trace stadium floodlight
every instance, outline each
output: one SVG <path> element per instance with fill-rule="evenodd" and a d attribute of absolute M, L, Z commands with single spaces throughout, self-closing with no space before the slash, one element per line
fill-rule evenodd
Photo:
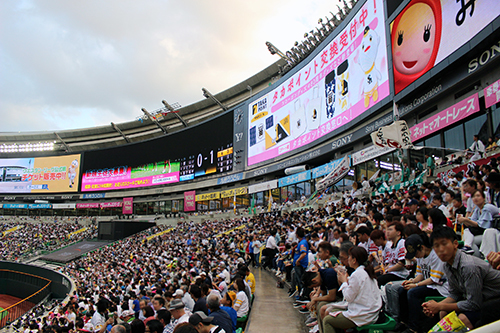
<path fill-rule="evenodd" d="M 113 129 L 117 132 L 124 138 L 127 143 L 130 143 L 130 139 L 122 132 L 118 126 L 112 122 L 111 121 L 111 125 Z"/>
<path fill-rule="evenodd" d="M 225 111 L 229 110 L 228 109 L 228 108 L 215 98 L 207 89 L 203 88 L 202 87 L 203 96 L 206 98 L 211 100 L 217 104 Z"/>
<path fill-rule="evenodd" d="M 155 117 L 154 117 L 144 108 L 142 108 L 141 111 L 152 121 L 157 125 L 157 127 L 161 129 L 164 134 L 168 134 L 168 133 L 165 127 L 162 126 Z"/>
<path fill-rule="evenodd" d="M 187 127 L 188 126 L 186 121 L 179 115 L 177 109 L 181 106 L 177 103 L 174 104 L 174 106 L 171 106 L 167 101 L 163 100 L 162 101 L 162 102 L 167 110 L 175 115 L 184 126 L 185 127 Z"/>
<path fill-rule="evenodd" d="M 270 42 L 268 41 L 265 43 L 268 48 L 269 52 L 273 55 L 275 54 L 279 55 L 282 59 L 288 62 L 289 60 L 287 56 L 275 46 Z"/>

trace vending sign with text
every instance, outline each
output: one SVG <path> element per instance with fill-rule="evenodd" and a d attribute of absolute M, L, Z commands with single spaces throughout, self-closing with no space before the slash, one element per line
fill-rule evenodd
<path fill-rule="evenodd" d="M 367 1 L 344 29 L 329 43 L 320 52 L 313 60 L 303 65 L 301 69 L 269 93 L 250 103 L 249 107 L 248 148 L 248 166 L 265 161 L 309 144 L 350 122 L 389 95 L 389 88 L 384 16 L 384 5 L 382 0 Z"/>
<path fill-rule="evenodd" d="M 88 191 L 111 190 L 144 187 L 179 182 L 180 162 L 164 161 L 141 165 L 136 167 L 124 166 L 95 170 L 90 170 L 83 173 L 82 180 L 82 191 Z"/>
<path fill-rule="evenodd" d="M 446 58 L 472 38 L 496 18 L 500 13 L 500 8 L 498 0 L 412 0 L 396 18 L 391 24 L 391 39 L 395 93 L 398 93 L 432 68 Z"/>
<path fill-rule="evenodd" d="M 22 158 L 0 159 L 0 193 L 45 193 L 68 192 L 78 192 L 79 170 L 81 154 L 75 155 L 58 156 L 50 157 Z"/>

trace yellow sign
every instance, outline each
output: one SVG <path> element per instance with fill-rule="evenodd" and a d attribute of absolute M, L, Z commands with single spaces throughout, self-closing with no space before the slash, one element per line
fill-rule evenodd
<path fill-rule="evenodd" d="M 3 231 L 3 236 L 7 235 L 7 234 L 17 230 L 21 228 L 22 226 L 20 225 L 18 225 L 14 227 L 9 229 L 4 232 Z"/>
<path fill-rule="evenodd" d="M 242 188 L 238 188 L 224 191 L 219 192 L 221 193 L 220 197 L 223 198 L 233 197 L 235 194 L 236 192 L 236 196 L 247 194 L 247 187 L 240 187 Z"/>
<path fill-rule="evenodd" d="M 68 234 L 67 237 L 68 238 L 69 238 L 73 235 L 74 235 L 78 234 L 87 230 L 87 228 L 85 227 L 83 228 L 82 228 L 73 232 Z"/>
<path fill-rule="evenodd" d="M 204 201 L 218 199 L 220 198 L 220 192 L 213 192 L 211 193 L 202 194 L 196 195 L 195 201 L 196 199 L 197 203 L 199 201 Z"/>
<path fill-rule="evenodd" d="M 218 152 L 217 155 L 218 158 L 223 157 L 227 155 L 229 155 L 233 153 L 233 149 L 232 147 L 227 149 L 226 149 Z"/>
<path fill-rule="evenodd" d="M 170 228 L 170 229 L 165 230 L 161 232 L 157 233 L 147 237 L 146 240 L 148 241 L 154 238 L 170 232 L 173 230 L 174 230 L 174 228 Z M 145 241 L 144 239 L 143 242 Z"/>

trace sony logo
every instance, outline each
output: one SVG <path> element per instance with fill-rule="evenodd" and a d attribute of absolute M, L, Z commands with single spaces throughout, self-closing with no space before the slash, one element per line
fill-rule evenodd
<path fill-rule="evenodd" d="M 490 47 L 490 49 L 485 50 L 480 56 L 473 59 L 469 62 L 468 69 L 468 73 L 471 73 L 478 69 L 479 67 L 484 65 L 491 59 L 496 56 L 496 52 L 500 52 L 500 42 L 497 43 L 499 44 L 495 44 Z"/>
<path fill-rule="evenodd" d="M 352 134 L 348 135 L 332 142 L 332 149 L 335 149 L 340 147 L 351 142 Z"/>

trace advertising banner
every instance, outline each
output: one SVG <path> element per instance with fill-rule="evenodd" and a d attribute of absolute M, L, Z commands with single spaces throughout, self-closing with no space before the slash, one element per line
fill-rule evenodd
<path fill-rule="evenodd" d="M 105 193 L 85 193 L 87 194 L 83 194 L 83 199 L 94 199 L 105 198 Z"/>
<path fill-rule="evenodd" d="M 51 209 L 52 207 L 52 205 L 50 204 L 28 204 L 28 208 L 31 209 Z"/>
<path fill-rule="evenodd" d="M 76 208 L 80 209 L 95 208 L 100 208 L 99 203 L 77 203 L 76 206 Z"/>
<path fill-rule="evenodd" d="M 191 212 L 196 210 L 196 191 L 186 191 L 188 192 L 184 192 L 184 212 Z"/>
<path fill-rule="evenodd" d="M 100 208 L 113 208 L 122 207 L 122 202 L 103 202 L 105 203 L 100 203 Z"/>
<path fill-rule="evenodd" d="M 340 127 L 347 124 L 389 95 L 389 88 L 384 16 L 384 4 L 382 0 L 375 0 L 366 2 L 344 29 L 313 59 L 307 63 L 297 72 L 269 93 L 250 103 L 248 113 L 248 166 L 259 163 L 289 152 L 313 142 Z"/>
<path fill-rule="evenodd" d="M 344 178 L 350 170 L 349 165 L 349 159 L 346 155 L 333 171 L 320 181 L 316 185 L 316 190 L 321 191 L 335 184 Z"/>
<path fill-rule="evenodd" d="M 220 198 L 220 192 L 211 192 L 213 193 L 208 193 L 204 194 L 196 195 L 195 199 L 197 202 L 200 201 L 204 201 L 218 199 Z"/>
<path fill-rule="evenodd" d="M 0 159 L 0 193 L 43 193 L 66 192 L 78 192 L 79 169 L 81 154 L 74 155 L 47 157 Z"/>
<path fill-rule="evenodd" d="M 3 207 L 5 209 L 24 209 L 28 208 L 28 205 L 26 204 L 4 204 Z"/>
<path fill-rule="evenodd" d="M 133 214 L 133 197 L 127 197 L 123 199 L 122 213 L 125 214 L 129 214 L 127 215 Z"/>
<path fill-rule="evenodd" d="M 180 162 L 160 161 L 159 162 L 142 165 L 135 167 L 124 166 L 106 169 L 88 171 L 83 173 L 82 182 L 82 191 L 114 190 L 119 189 L 124 189 L 151 186 L 179 182 Z"/>
<path fill-rule="evenodd" d="M 312 179 L 315 179 L 328 174 L 334 170 L 336 166 L 340 165 L 339 164 L 342 160 L 342 158 L 336 160 L 326 164 L 322 165 L 311 170 L 312 174 Z"/>
<path fill-rule="evenodd" d="M 221 191 L 221 193 L 220 197 L 223 198 L 227 198 L 242 195 L 247 194 L 247 187 L 242 187 L 238 188 L 229 190 Z"/>
<path fill-rule="evenodd" d="M 498 80 L 484 89 L 485 107 L 487 108 L 499 102 L 500 102 L 500 88 L 499 90 L 500 84 L 500 80 Z"/>
<path fill-rule="evenodd" d="M 500 14 L 500 7 L 497 0 L 483 0 L 479 1 L 471 0 L 412 0 L 396 18 L 391 24 L 391 40 L 395 93 L 398 93 L 453 53 L 477 34 Z"/>
<path fill-rule="evenodd" d="M 261 183 L 248 186 L 248 192 L 249 194 L 266 191 L 272 189 L 274 189 L 278 187 L 278 181 L 276 180 L 273 180 L 269 181 Z"/>
<path fill-rule="evenodd" d="M 415 141 L 419 140 L 445 128 L 446 127 L 455 123 L 479 111 L 480 111 L 478 93 L 477 93 L 465 99 L 429 118 L 417 124 L 410 128 L 411 136 L 412 140 Z"/>
<path fill-rule="evenodd" d="M 285 177 L 279 179 L 278 181 L 279 187 L 282 187 L 298 183 L 312 179 L 311 178 L 311 170 L 307 170 L 307 171 L 295 174 Z"/>
<path fill-rule="evenodd" d="M 55 209 L 74 209 L 76 208 L 76 204 L 66 203 L 62 203 L 64 204 L 52 204 L 52 208 Z"/>
<path fill-rule="evenodd" d="M 396 149 L 394 148 L 385 147 L 381 147 L 374 145 L 373 145 L 369 147 L 352 154 L 352 157 L 353 165 L 357 165 L 366 161 L 371 160 L 377 157 L 393 151 Z"/>

